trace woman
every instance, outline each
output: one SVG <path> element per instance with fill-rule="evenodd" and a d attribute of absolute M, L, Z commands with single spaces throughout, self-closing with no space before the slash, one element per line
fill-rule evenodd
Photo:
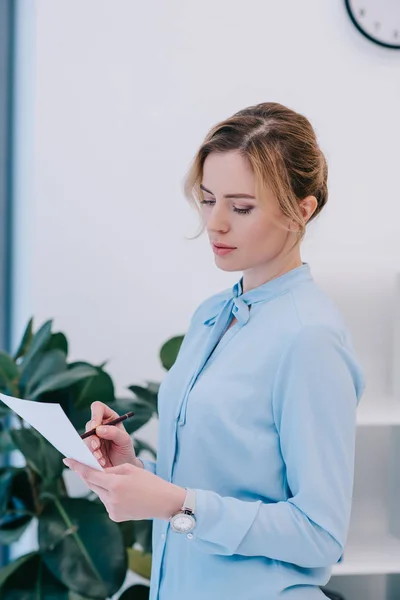
<path fill-rule="evenodd" d="M 308 119 L 279 104 L 265 103 L 242 110 L 213 128 L 200 148 L 185 182 L 186 194 L 200 209 L 219 269 L 244 272 L 236 286 L 206 300 L 196 310 L 176 361 L 161 385 L 159 396 L 159 439 L 157 463 L 138 460 L 123 426 L 99 428 L 91 440 L 92 451 L 105 470 L 101 472 L 67 461 L 98 495 L 114 521 L 154 518 L 151 600 L 312 600 L 325 597 L 320 588 L 329 581 L 331 566 L 341 557 L 346 540 L 352 497 L 356 411 L 364 386 L 363 373 L 354 356 L 351 338 L 336 307 L 312 279 L 310 267 L 300 259 L 300 245 L 307 223 L 316 217 L 327 202 L 327 166 Z M 97 402 L 92 405 L 92 428 L 116 415 L 109 407 Z"/>

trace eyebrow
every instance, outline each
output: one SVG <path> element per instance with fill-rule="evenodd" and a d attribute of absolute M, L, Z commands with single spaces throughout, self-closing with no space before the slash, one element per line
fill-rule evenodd
<path fill-rule="evenodd" d="M 238 193 L 234 194 L 228 194 L 224 195 L 224 198 L 231 199 L 237 199 L 242 198 L 255 200 L 256 198 L 253 196 L 248 194 L 242 193 Z M 213 193 L 202 185 L 201 183 L 200 185 L 200 189 L 212 195 L 213 195 Z"/>

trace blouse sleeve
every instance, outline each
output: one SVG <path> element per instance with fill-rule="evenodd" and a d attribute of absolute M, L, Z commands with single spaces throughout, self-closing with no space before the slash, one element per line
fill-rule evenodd
<path fill-rule="evenodd" d="M 273 398 L 274 419 L 279 436 L 281 453 L 286 469 L 286 477 L 289 494 L 287 500 L 274 503 L 244 501 L 231 497 L 223 497 L 210 490 L 196 490 L 196 510 L 197 524 L 190 543 L 195 543 L 203 552 L 226 555 L 262 556 L 308 568 L 329 566 L 337 562 L 343 551 L 347 535 L 352 499 L 356 420 L 356 408 L 364 388 L 363 374 L 348 346 L 341 342 L 338 332 L 315 326 L 302 329 L 281 359 L 274 383 Z"/>

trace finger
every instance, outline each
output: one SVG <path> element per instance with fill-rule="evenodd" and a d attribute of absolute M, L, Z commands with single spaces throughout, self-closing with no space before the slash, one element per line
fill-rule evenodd
<path fill-rule="evenodd" d="M 93 435 L 83 440 L 84 442 L 102 467 L 106 464 L 101 448 L 101 440 L 97 435 Z M 86 431 L 90 430 L 93 421 L 89 421 L 86 425 Z"/>
<path fill-rule="evenodd" d="M 103 467 L 105 466 L 106 462 L 106 461 L 101 451 L 96 451 L 98 452 L 94 452 L 94 455 L 99 464 Z"/>
<path fill-rule="evenodd" d="M 100 450 L 92 450 L 93 455 L 96 459 L 96 460 L 100 462 L 103 457 L 102 451 Z"/>
<path fill-rule="evenodd" d="M 117 426 L 110 425 L 110 426 L 105 425 L 103 426 L 97 426 L 96 431 L 97 437 L 102 439 L 111 441 L 118 446 L 122 447 L 126 446 L 131 447 L 132 445 L 132 440 L 129 435 L 123 427 L 122 429 Z"/>
<path fill-rule="evenodd" d="M 99 471 L 81 463 L 72 459 L 63 459 L 64 464 L 79 475 L 89 484 L 94 484 L 105 490 L 109 490 L 110 480 L 112 475 L 108 474 L 104 471 Z"/>
<path fill-rule="evenodd" d="M 108 491 L 94 484 L 90 483 L 85 480 L 84 480 L 88 488 L 92 490 L 99 497 L 101 501 L 105 504 L 109 501 L 110 496 Z"/>
<path fill-rule="evenodd" d="M 93 450 L 93 448 L 89 448 L 91 451 L 93 455 L 101 466 L 102 466 L 103 468 L 106 463 L 106 461 L 101 450 Z"/>
<path fill-rule="evenodd" d="M 98 437 L 94 434 L 90 436 L 83 439 L 84 442 L 92 452 L 98 448 L 100 447 L 100 441 Z M 85 431 L 87 432 L 92 429 L 96 430 L 90 426 L 93 424 L 90 420 L 86 425 Z"/>
<path fill-rule="evenodd" d="M 91 417 L 92 429 L 99 425 L 105 421 L 113 419 L 119 417 L 118 413 L 113 410 L 105 404 L 98 401 L 96 401 L 91 404 Z"/>
<path fill-rule="evenodd" d="M 102 467 L 104 467 L 106 463 L 106 461 L 101 450 L 99 437 L 95 436 L 90 436 L 90 437 L 83 440 L 84 442 L 92 453 L 93 455 Z"/>
<path fill-rule="evenodd" d="M 98 437 L 96 436 L 89 436 L 91 437 L 85 439 L 84 441 L 96 458 L 101 458 L 101 456 L 98 456 L 98 453 L 102 454 L 101 453 L 100 445 L 100 441 Z"/>

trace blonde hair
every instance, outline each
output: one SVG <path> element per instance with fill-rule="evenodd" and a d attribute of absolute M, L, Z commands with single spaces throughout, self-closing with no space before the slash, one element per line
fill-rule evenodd
<path fill-rule="evenodd" d="M 242 109 L 229 118 L 217 124 L 210 130 L 198 151 L 184 181 L 184 193 L 189 202 L 199 210 L 202 197 L 201 185 L 205 159 L 212 152 L 238 151 L 247 158 L 254 172 L 256 183 L 256 196 L 261 199 L 265 196 L 265 190 L 267 186 L 272 190 L 278 201 L 282 213 L 298 225 L 299 229 L 296 244 L 304 238 L 306 225 L 298 201 L 312 195 L 317 199 L 317 207 L 309 221 L 315 218 L 321 211 L 328 199 L 327 180 L 328 172 L 326 160 L 319 146 L 312 126 L 306 117 L 278 103 L 262 103 Z"/>

